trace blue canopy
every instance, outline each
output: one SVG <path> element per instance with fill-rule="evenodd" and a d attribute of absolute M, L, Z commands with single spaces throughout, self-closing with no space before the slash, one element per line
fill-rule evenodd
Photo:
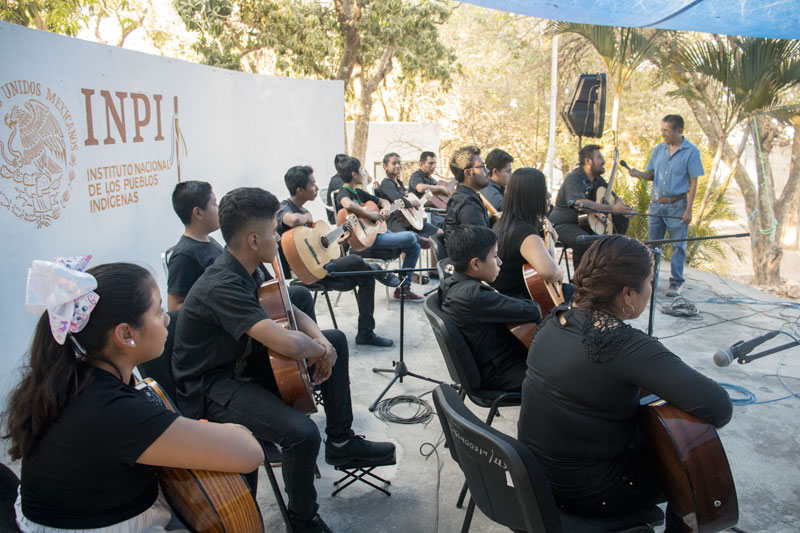
<path fill-rule="evenodd" d="M 498 10 L 560 21 L 610 26 L 641 27 L 705 32 L 732 35 L 794 39 L 800 38 L 800 0 L 466 0 L 467 3 Z"/>

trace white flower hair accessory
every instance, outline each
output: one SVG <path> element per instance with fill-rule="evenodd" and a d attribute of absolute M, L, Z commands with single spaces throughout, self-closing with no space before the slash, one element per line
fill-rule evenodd
<path fill-rule="evenodd" d="M 31 267 L 28 271 L 25 307 L 28 312 L 39 314 L 47 309 L 52 333 L 57 342 L 63 345 L 69 332 L 78 333 L 86 326 L 91 312 L 99 300 L 99 295 L 92 291 L 97 287 L 97 279 L 83 271 L 93 255 L 84 255 L 75 257 L 55 258 L 51 261 L 34 260 Z"/>

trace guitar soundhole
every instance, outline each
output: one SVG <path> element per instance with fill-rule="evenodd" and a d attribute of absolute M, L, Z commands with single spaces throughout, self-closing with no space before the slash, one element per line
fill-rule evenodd
<path fill-rule="evenodd" d="M 327 238 L 328 237 L 323 236 L 320 241 L 322 245 L 324 248 L 328 248 L 329 246 L 329 242 Z"/>

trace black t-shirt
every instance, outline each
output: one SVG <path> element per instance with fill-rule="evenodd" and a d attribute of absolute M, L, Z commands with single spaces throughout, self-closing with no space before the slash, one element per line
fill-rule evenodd
<path fill-rule="evenodd" d="M 455 273 L 441 283 L 438 293 L 443 311 L 450 316 L 462 332 L 476 360 L 483 386 L 487 387 L 493 376 L 500 376 L 526 356 L 526 348 L 505 326 L 509 323 L 538 322 L 541 318 L 540 307 L 530 299 L 524 300 L 513 298 L 499 293 L 490 286 L 459 272 Z"/>
<path fill-rule="evenodd" d="M 92 367 L 88 371 L 93 374 L 93 380 L 79 395 L 69 401 L 60 415 L 50 426 L 22 462 L 20 487 L 23 513 L 29 520 L 46 526 L 65 529 L 85 529 L 106 527 L 129 519 L 143 512 L 155 502 L 158 492 L 156 467 L 135 463 L 141 455 L 179 416 L 152 402 L 143 392 L 120 382 L 118 378 L 105 371 Z"/>
<path fill-rule="evenodd" d="M 438 181 L 424 173 L 422 170 L 417 170 L 410 176 L 409 183 L 409 190 L 415 194 L 419 197 L 423 196 L 424 192 L 418 192 L 416 187 L 420 184 L 431 185 L 437 185 Z"/>
<path fill-rule="evenodd" d="M 531 299 L 522 274 L 522 268 L 527 262 L 520 252 L 521 243 L 531 234 L 539 235 L 536 229 L 532 224 L 522 221 L 515 221 L 509 228 L 508 244 L 506 249 L 499 251 L 498 255 L 502 262 L 500 273 L 492 285 L 501 293 L 519 298 Z"/>
<path fill-rule="evenodd" d="M 548 217 L 554 225 L 567 224 L 577 224 L 579 212 L 574 208 L 569 206 L 568 202 L 583 199 L 588 199 L 596 202 L 596 192 L 599 187 L 608 187 L 606 182 L 600 175 L 591 180 L 582 167 L 578 167 L 566 175 L 557 195 L 555 204 L 552 211 Z"/>
<path fill-rule="evenodd" d="M 262 345 L 250 339 L 246 332 L 257 323 L 269 317 L 257 301 L 257 290 L 264 273 L 259 268 L 254 275 L 249 274 L 235 257 L 225 250 L 215 263 L 209 267 L 191 289 L 183 305 L 176 329 L 172 368 L 176 384 L 177 402 L 182 414 L 194 418 L 203 418 L 204 412 L 206 387 L 217 379 L 238 376 L 250 368 L 250 360 L 259 360 L 258 367 L 271 376 L 271 370 Z M 236 390 L 229 390 L 229 397 L 221 400 L 228 401 Z"/>
<path fill-rule="evenodd" d="M 198 241 L 182 234 L 169 259 L 168 266 L 168 293 L 181 296 L 187 295 L 192 286 L 206 269 L 210 265 L 221 255 L 223 248 L 217 241 L 210 237 L 208 242 Z"/>
<path fill-rule="evenodd" d="M 276 230 L 280 236 L 291 228 L 290 226 L 286 225 L 283 221 L 284 216 L 288 214 L 299 214 L 304 215 L 310 212 L 306 209 L 296 205 L 289 199 L 281 201 L 279 208 L 276 214 L 276 219 L 277 223 Z"/>
<path fill-rule="evenodd" d="M 642 387 L 679 408 L 717 426 L 727 424 L 732 414 L 731 401 L 726 391 L 715 382 L 688 366 L 656 339 L 639 330 L 623 324 L 603 313 L 593 316 L 586 310 L 574 308 L 565 312 L 566 325 L 562 325 L 556 315 L 550 314 L 535 336 L 527 360 L 528 367 L 522 390 L 522 404 L 518 425 L 519 439 L 537 455 L 557 496 L 595 495 L 617 485 L 618 460 L 627 450 L 634 438 L 636 412 Z M 557 309 L 566 310 L 570 304 L 563 304 Z"/>
<path fill-rule="evenodd" d="M 337 194 L 335 198 L 335 204 L 337 212 L 342 208 L 341 201 L 343 198 L 347 198 L 359 205 L 363 204 L 369 201 L 373 202 L 380 208 L 380 199 L 377 197 L 360 188 L 354 189 L 342 187 Z"/>
<path fill-rule="evenodd" d="M 489 219 L 486 210 L 478 193 L 469 187 L 459 184 L 448 202 L 445 218 L 445 243 L 453 229 L 460 225 L 481 225 L 486 227 L 490 227 Z"/>

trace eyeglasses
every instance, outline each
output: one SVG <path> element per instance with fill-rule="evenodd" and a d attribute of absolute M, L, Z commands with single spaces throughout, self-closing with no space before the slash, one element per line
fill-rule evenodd
<path fill-rule="evenodd" d="M 484 169 L 484 171 L 487 167 L 484 165 L 481 165 L 477 166 L 469 167 L 469 169 Z"/>

